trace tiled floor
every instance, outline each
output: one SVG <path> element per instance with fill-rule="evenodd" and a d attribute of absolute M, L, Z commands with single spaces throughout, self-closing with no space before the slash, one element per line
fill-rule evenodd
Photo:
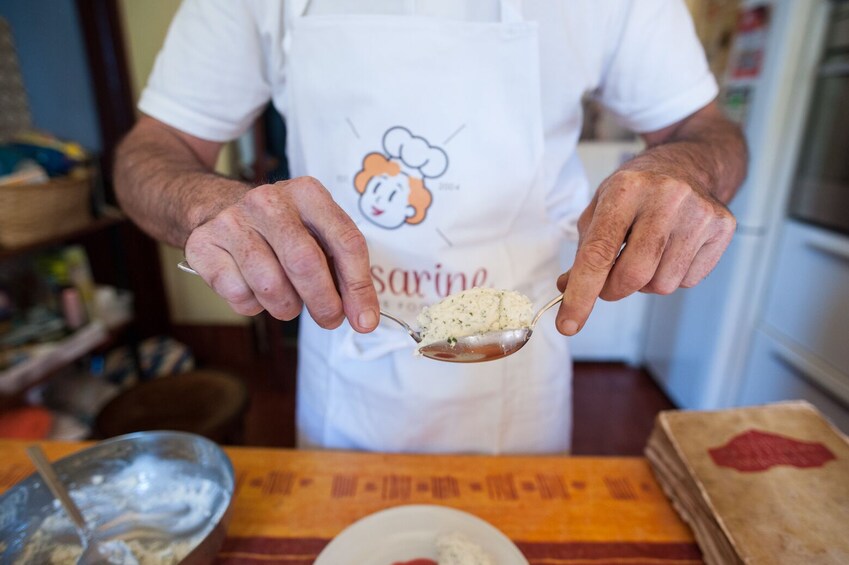
<path fill-rule="evenodd" d="M 672 404 L 645 371 L 618 363 L 576 363 L 574 374 L 574 425 L 572 453 L 576 455 L 641 455 L 657 411 L 673 408 Z M 274 446 L 292 446 L 294 442 L 294 372 L 296 356 L 294 348 L 278 358 L 278 369 L 272 378 L 268 367 L 241 368 L 238 372 L 246 376 L 252 400 L 245 424 L 245 443 L 249 445 Z"/>

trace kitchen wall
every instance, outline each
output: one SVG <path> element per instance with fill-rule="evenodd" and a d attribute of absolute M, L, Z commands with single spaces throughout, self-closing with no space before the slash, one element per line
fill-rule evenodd
<path fill-rule="evenodd" d="M 82 34 L 73 0 L 57 0 L 47 3 L 28 0 L 1 0 L 0 5 L 0 16 L 6 19 L 11 26 L 22 77 L 27 93 L 33 126 L 63 138 L 77 141 L 89 150 L 97 152 L 101 147 L 98 120 Z M 72 113 L 66 110 L 73 107 Z"/>
<path fill-rule="evenodd" d="M 140 2 L 136 0 L 120 0 L 119 4 L 126 41 L 128 63 L 134 94 L 136 101 L 147 80 L 148 76 L 153 67 L 156 56 L 165 38 L 169 24 L 180 4 L 180 0 L 161 0 Z M 249 323 L 249 318 L 233 313 L 222 299 L 213 293 L 200 278 L 184 274 L 176 269 L 176 265 L 183 257 L 183 251 L 166 245 L 160 245 L 160 256 L 171 313 L 172 323 L 179 324 L 217 325 L 221 324 L 242 325 Z M 232 147 L 228 145 L 219 160 L 218 171 L 228 175 L 233 169 L 231 165 L 233 152 Z"/>

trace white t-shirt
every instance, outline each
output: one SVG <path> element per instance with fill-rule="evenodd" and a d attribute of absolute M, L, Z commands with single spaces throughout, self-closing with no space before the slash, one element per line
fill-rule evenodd
<path fill-rule="evenodd" d="M 592 92 L 600 103 L 617 117 L 620 124 L 637 132 L 649 132 L 668 126 L 708 104 L 717 95 L 717 83 L 710 72 L 689 15 L 681 0 L 524 0 L 524 19 L 539 22 L 540 74 L 545 141 L 544 172 L 550 183 L 548 206 L 553 219 L 568 228 L 586 204 L 590 193 L 575 151 L 582 124 L 582 96 Z M 270 99 L 285 117 L 286 63 L 282 49 L 285 32 L 283 2 L 270 0 L 183 0 L 138 106 L 142 112 L 199 138 L 224 142 L 238 137 L 247 130 Z M 473 21 L 495 21 L 500 11 L 496 0 L 311 0 L 307 15 L 334 13 L 367 13 L 410 14 Z"/>

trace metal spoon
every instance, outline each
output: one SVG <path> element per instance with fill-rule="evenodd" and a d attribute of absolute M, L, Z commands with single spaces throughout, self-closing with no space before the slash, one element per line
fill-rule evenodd
<path fill-rule="evenodd" d="M 77 562 L 78 565 L 93 565 L 101 563 L 138 563 L 127 545 L 120 542 L 110 541 L 103 542 L 93 539 L 93 534 L 81 512 L 52 466 L 39 446 L 31 445 L 26 450 L 38 473 L 48 488 L 60 503 L 65 512 L 73 523 L 79 536 L 82 547 L 82 553 Z"/>
<path fill-rule="evenodd" d="M 530 338 L 535 327 L 542 314 L 562 301 L 562 295 L 558 295 L 539 310 L 528 327 L 503 330 L 439 341 L 428 344 L 419 348 L 419 352 L 424 356 L 439 361 L 465 363 L 490 361 L 505 357 L 514 353 L 523 347 Z M 416 343 L 422 343 L 421 333 L 399 318 L 381 310 L 380 315 L 402 326 Z M 187 261 L 183 260 L 176 265 L 183 271 L 191 274 L 198 275 L 196 271 L 190 267 Z"/>
<path fill-rule="evenodd" d="M 562 295 L 558 295 L 541 308 L 536 314 L 529 326 L 515 329 L 508 329 L 435 342 L 424 346 L 419 349 L 422 355 L 435 360 L 450 362 L 466 363 L 490 361 L 502 358 L 517 352 L 528 342 L 539 319 L 548 310 L 562 301 Z M 416 342 L 421 342 L 421 337 L 418 332 L 414 332 L 408 325 L 397 319 L 386 315 L 404 326 Z"/>

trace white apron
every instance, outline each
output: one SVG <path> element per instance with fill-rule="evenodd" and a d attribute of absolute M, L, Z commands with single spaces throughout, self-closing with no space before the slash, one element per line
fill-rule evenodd
<path fill-rule="evenodd" d="M 543 145 L 537 30 L 536 23 L 522 21 L 517 0 L 501 0 L 501 22 L 472 23 L 411 16 L 345 15 L 303 16 L 304 2 L 287 2 L 287 32 L 284 44 L 286 87 L 282 99 L 274 101 L 287 115 L 289 159 L 293 176 L 309 175 L 318 178 L 353 219 L 368 240 L 372 275 L 381 307 L 412 322 L 422 307 L 471 286 L 513 289 L 528 295 L 538 307 L 557 293 L 559 230 L 546 216 L 541 165 Z M 553 313 L 546 315 L 528 346 L 505 360 L 479 364 L 444 363 L 414 356 L 415 344 L 404 331 L 384 319 L 373 334 L 359 335 L 346 323 L 335 332 L 320 329 L 306 314 L 301 317 L 297 406 L 298 439 L 301 446 L 408 452 L 544 453 L 568 450 L 571 431 L 571 364 L 565 338 L 556 332 Z"/>

